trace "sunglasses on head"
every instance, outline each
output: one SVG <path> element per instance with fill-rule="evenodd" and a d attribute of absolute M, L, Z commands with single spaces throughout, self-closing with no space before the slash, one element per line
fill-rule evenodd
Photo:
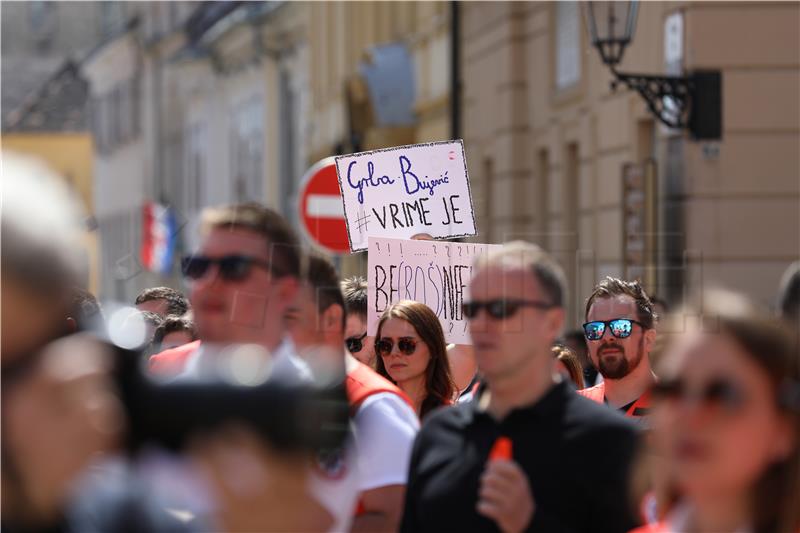
<path fill-rule="evenodd" d="M 355 336 L 345 339 L 345 344 L 347 348 L 350 353 L 358 353 L 364 348 L 363 339 L 367 336 L 367 332 L 359 337 Z"/>
<path fill-rule="evenodd" d="M 594 321 L 583 324 L 584 333 L 587 340 L 593 341 L 601 339 L 605 333 L 606 327 L 609 327 L 612 335 L 617 338 L 626 338 L 630 336 L 633 328 L 633 324 L 637 324 L 643 327 L 641 323 L 635 320 L 624 318 L 619 318 L 608 321 Z"/>
<path fill-rule="evenodd" d="M 376 341 L 375 346 L 375 350 L 377 354 L 383 357 L 386 357 L 390 355 L 394 347 L 394 340 L 388 337 L 384 337 Z M 415 352 L 417 345 L 417 340 L 410 337 L 401 337 L 397 343 L 398 350 L 404 355 L 409 356 Z"/>
<path fill-rule="evenodd" d="M 660 381 L 653 386 L 652 393 L 658 399 L 670 401 L 683 401 L 690 400 L 705 407 L 721 407 L 730 414 L 739 410 L 745 403 L 746 395 L 741 386 L 727 379 L 719 378 L 710 381 L 701 387 L 689 387 L 683 379 L 665 380 Z"/>
<path fill-rule="evenodd" d="M 512 299 L 492 299 L 494 300 L 465 302 L 461 305 L 463 314 L 467 319 L 471 320 L 477 317 L 481 310 L 485 308 L 489 316 L 494 319 L 500 320 L 512 317 L 523 307 L 531 307 L 546 310 L 555 306 L 544 302 Z"/>
<path fill-rule="evenodd" d="M 199 255 L 190 256 L 184 257 L 181 262 L 183 275 L 188 279 L 195 280 L 199 279 L 206 275 L 211 266 L 216 264 L 218 267 L 219 276 L 227 281 L 240 281 L 246 278 L 250 274 L 252 267 L 259 267 L 268 271 L 272 271 L 270 263 L 253 257 L 241 255 L 230 255 L 217 258 L 213 258 Z"/>

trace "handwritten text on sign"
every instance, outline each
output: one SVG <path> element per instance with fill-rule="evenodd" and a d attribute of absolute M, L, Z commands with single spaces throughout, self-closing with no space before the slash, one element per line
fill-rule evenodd
<path fill-rule="evenodd" d="M 367 250 L 369 237 L 409 238 L 417 234 L 424 233 L 436 238 L 476 235 L 476 231 L 463 143 L 459 140 L 406 146 L 341 156 L 335 158 L 340 188 L 342 193 L 351 252 Z"/>
<path fill-rule="evenodd" d="M 368 333 L 374 336 L 381 315 L 389 304 L 405 299 L 418 301 L 427 305 L 438 315 L 448 343 L 471 344 L 467 322 L 462 312 L 461 304 L 469 299 L 468 293 L 475 260 L 496 245 L 392 239 L 370 237 L 368 256 Z"/>

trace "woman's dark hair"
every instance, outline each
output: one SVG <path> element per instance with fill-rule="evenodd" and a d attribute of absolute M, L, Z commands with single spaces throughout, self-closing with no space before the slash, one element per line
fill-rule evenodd
<path fill-rule="evenodd" d="M 754 533 L 795 533 L 800 530 L 800 427 L 800 357 L 796 335 L 766 310 L 758 308 L 752 301 L 737 293 L 718 290 L 704 293 L 700 304 L 692 306 L 680 313 L 675 317 L 699 316 L 704 330 L 726 335 L 739 345 L 751 360 L 763 370 L 771 382 L 776 408 L 793 426 L 793 450 L 785 459 L 775 462 L 765 471 L 752 489 L 751 498 L 753 513 L 752 525 Z M 674 500 L 677 495 L 673 487 L 666 487 L 663 501 Z"/>
<path fill-rule="evenodd" d="M 562 362 L 568 371 L 569 372 L 571 381 L 573 382 L 577 389 L 584 389 L 584 384 L 583 369 L 577 357 L 573 351 L 564 345 L 556 344 L 558 345 L 553 346 L 552 351 L 555 359 Z"/>
<path fill-rule="evenodd" d="M 451 402 L 456 391 L 447 355 L 444 336 L 440 321 L 434 312 L 426 305 L 418 302 L 407 300 L 402 300 L 387 308 L 379 320 L 376 336 L 376 340 L 381 338 L 383 325 L 391 318 L 399 318 L 411 324 L 430 352 L 430 360 L 426 370 L 426 386 L 427 396 L 424 400 L 421 407 L 420 418 L 424 418 L 431 410 Z M 383 358 L 379 356 L 376 360 L 376 372 L 393 382 L 383 363 Z"/>

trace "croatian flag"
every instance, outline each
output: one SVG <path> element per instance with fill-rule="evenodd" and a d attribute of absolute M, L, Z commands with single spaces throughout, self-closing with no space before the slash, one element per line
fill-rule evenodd
<path fill-rule="evenodd" d="M 141 258 L 143 266 L 149 270 L 168 276 L 172 268 L 173 255 L 176 237 L 176 222 L 174 214 L 171 208 L 152 202 L 147 202 L 143 208 L 143 230 L 142 235 Z"/>

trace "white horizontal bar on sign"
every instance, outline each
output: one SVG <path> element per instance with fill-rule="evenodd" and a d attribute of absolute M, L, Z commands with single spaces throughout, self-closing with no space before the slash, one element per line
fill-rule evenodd
<path fill-rule="evenodd" d="M 343 219 L 345 218 L 343 205 L 341 196 L 337 195 L 308 195 L 306 202 L 306 212 L 309 217 L 324 218 L 330 218 Z"/>

